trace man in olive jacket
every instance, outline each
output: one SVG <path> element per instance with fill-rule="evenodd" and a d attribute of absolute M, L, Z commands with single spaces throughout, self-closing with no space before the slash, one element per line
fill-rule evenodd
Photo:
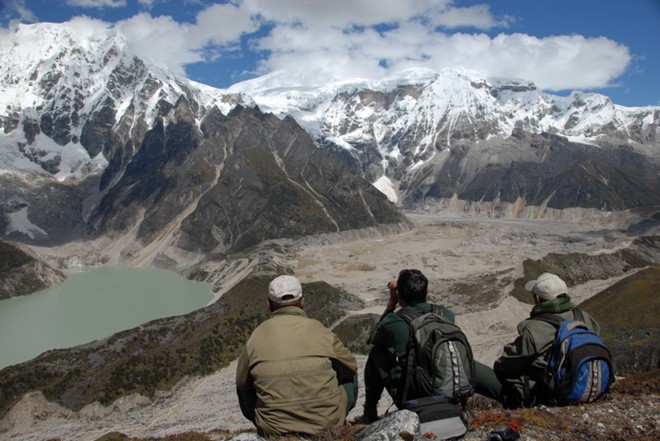
<path fill-rule="evenodd" d="M 552 273 L 542 273 L 538 278 L 527 283 L 524 287 L 532 293 L 535 305 L 531 311 L 530 317 L 517 325 L 518 337 L 511 343 L 505 345 L 501 356 L 495 361 L 492 372 L 477 371 L 477 392 L 501 402 L 507 407 L 530 406 L 552 401 L 553 397 L 548 395 L 540 380 L 547 365 L 548 356 L 555 338 L 556 329 L 552 324 L 536 319 L 539 314 L 546 313 L 555 314 L 567 320 L 576 319 L 575 313 L 576 307 L 567 294 L 567 285 L 562 279 Z M 593 332 L 600 333 L 600 327 L 594 318 L 584 311 L 580 311 L 582 315 L 581 319 Z"/>
<path fill-rule="evenodd" d="M 262 323 L 254 330 L 238 360 L 236 379 L 238 398 L 243 415 L 254 423 L 259 434 L 266 437 L 283 435 L 289 433 L 317 434 L 324 429 L 345 423 L 346 414 L 354 406 L 357 395 L 357 363 L 354 357 L 337 336 L 318 321 L 308 318 L 304 310 L 304 299 L 300 282 L 294 277 L 285 275 L 276 278 L 269 284 L 268 299 L 272 317 Z"/>

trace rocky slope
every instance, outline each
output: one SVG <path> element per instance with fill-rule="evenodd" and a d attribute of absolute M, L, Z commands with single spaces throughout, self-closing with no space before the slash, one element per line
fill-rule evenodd
<path fill-rule="evenodd" d="M 153 66 L 132 55 L 121 34 L 107 29 L 95 35 L 76 33 L 72 23 L 19 26 L 15 35 L 0 44 L 0 54 L 6 61 L 0 68 L 3 130 L 0 134 L 0 235 L 16 241 L 49 247 L 86 242 L 76 256 L 84 261 L 110 262 L 126 265 L 153 265 L 184 272 L 202 261 L 245 250 L 267 240 L 384 226 L 406 229 L 409 223 L 384 196 L 351 170 L 336 153 L 319 149 L 294 120 L 262 113 L 249 97 L 196 84 Z"/>
<path fill-rule="evenodd" d="M 251 425 L 240 413 L 234 389 L 235 362 L 209 375 L 185 379 L 170 391 L 157 393 L 151 398 L 141 395 L 127 395 L 107 407 L 94 402 L 77 412 L 47 400 L 40 391 L 28 393 L 0 422 L 0 433 L 17 440 L 28 441 L 55 437 L 64 440 L 80 439 L 82 433 L 89 440 L 132 440 L 174 439 L 201 440 L 258 439 L 249 433 Z M 612 393 L 606 399 L 593 404 L 561 408 L 545 407 L 507 411 L 483 397 L 476 397 L 470 404 L 469 429 L 466 441 L 483 440 L 496 425 L 508 425 L 521 433 L 524 439 L 541 441 L 602 439 L 652 441 L 660 427 L 659 412 L 660 405 L 659 370 L 654 370 L 641 375 L 631 375 L 623 381 L 620 377 Z M 342 431 L 333 431 L 318 439 L 335 439 L 352 440 L 365 426 L 355 423 Z M 394 411 L 385 398 L 379 407 L 381 416 Z M 362 401 L 350 414 L 349 420 L 354 422 L 361 413 Z M 358 355 L 359 367 L 362 372 L 366 356 Z M 295 441 L 299 437 L 284 437 L 281 441 Z M 600 308 L 594 306 L 589 312 L 598 313 Z"/>
<path fill-rule="evenodd" d="M 660 370 L 660 343 L 656 337 L 660 332 L 660 300 L 657 295 L 660 291 L 660 265 L 655 265 L 640 272 L 634 277 L 625 278 L 603 291 L 599 295 L 584 302 L 583 306 L 588 311 L 594 311 L 596 318 L 607 325 L 603 330 L 603 337 L 613 353 L 617 354 L 615 367 L 617 372 L 624 375 L 631 372 Z"/>
<path fill-rule="evenodd" d="M 28 294 L 55 286 L 61 283 L 66 279 L 66 275 L 52 267 L 40 258 L 32 250 L 27 247 L 0 239 L 0 300 Z"/>
<path fill-rule="evenodd" d="M 88 219 L 88 230 L 91 234 L 117 236 L 134 231 L 134 238 L 144 246 L 157 241 L 165 241 L 160 247 L 171 245 L 201 255 L 237 252 L 266 240 L 373 227 L 382 224 L 406 224 L 406 220 L 383 195 L 348 169 L 334 154 L 316 148 L 306 133 L 291 119 L 282 120 L 254 109 L 236 108 L 226 116 L 218 111 L 209 113 L 197 128 L 190 104 L 182 98 L 170 112 L 167 126 L 161 121 L 148 132 L 140 149 L 127 166 L 125 173 L 103 197 Z"/>
<path fill-rule="evenodd" d="M 474 249 L 461 258 L 468 245 L 460 243 L 462 223 L 458 222 L 438 231 L 449 236 L 454 252 L 438 257 L 439 242 L 432 229 L 421 231 L 418 239 L 409 233 L 373 241 L 381 250 L 369 247 L 371 243 L 359 240 L 341 245 L 340 238 L 332 238 L 332 246 L 322 245 L 327 238 L 319 238 L 319 249 L 323 250 L 323 277 L 317 274 L 313 279 L 335 281 L 335 269 L 340 282 L 360 282 L 357 288 L 346 284 L 340 290 L 322 282 L 305 284 L 309 313 L 329 324 L 355 353 L 366 353 L 365 335 L 383 310 L 383 281 L 391 277 L 390 263 L 399 270 L 404 263 L 423 268 L 432 280 L 432 301 L 446 305 L 456 312 L 458 322 L 465 330 L 480 361 L 491 364 L 505 343 L 513 337 L 516 323 L 527 316 L 531 306 L 515 299 L 509 292 L 525 279 L 524 271 L 554 270 L 568 279 L 572 297 L 577 303 L 612 285 L 612 279 L 629 288 L 619 304 L 609 298 L 593 306 L 584 304 L 588 311 L 605 323 L 619 323 L 607 343 L 629 345 L 634 334 L 636 350 L 615 352 L 617 373 L 653 369 L 657 362 L 657 345 L 646 335 L 655 333 L 653 312 L 657 310 L 653 288 L 657 283 L 658 269 L 638 271 L 626 262 L 626 256 L 635 255 L 637 268 L 657 264 L 658 240 L 649 237 L 623 249 L 619 243 L 627 237 L 617 237 L 609 253 L 603 250 L 600 237 L 591 239 L 587 233 L 580 244 L 576 232 L 559 241 L 561 249 L 595 249 L 601 252 L 581 255 L 559 253 L 525 266 L 518 279 L 513 268 L 494 272 L 475 259 Z M 135 393 L 154 398 L 168 390 L 186 377 L 205 377 L 232 361 L 253 327 L 267 316 L 262 296 L 271 277 L 297 266 L 303 279 L 314 267 L 301 268 L 304 260 L 311 260 L 311 255 L 293 254 L 293 247 L 282 241 L 261 250 L 265 260 L 255 264 L 254 276 L 235 276 L 239 281 L 212 305 L 184 316 L 158 320 L 100 341 L 70 349 L 50 351 L 29 362 L 3 369 L 0 373 L 0 403 L 4 413 L 27 392 L 40 390 L 50 400 L 72 410 L 78 410 L 97 401 L 106 405 Z M 547 237 L 557 241 L 554 231 L 543 225 L 500 227 L 497 231 L 487 224 L 468 230 L 477 236 L 469 239 L 469 246 L 478 246 L 483 260 L 507 269 L 509 262 L 500 260 L 512 254 L 511 243 L 516 242 L 518 248 L 534 247 L 549 248 Z M 370 269 L 368 259 L 357 266 L 353 252 L 382 263 Z M 621 309 L 616 305 L 626 305 L 628 313 L 614 321 L 611 314 Z M 649 290 L 644 302 L 630 300 L 639 297 L 639 286 Z M 597 271 L 603 255 L 609 263 Z M 421 249 L 418 240 L 428 245 L 428 249 Z M 529 234 L 538 229 L 544 236 Z M 307 244 L 313 253 L 318 246 Z M 495 249 L 501 241 L 501 255 Z M 643 317 L 643 323 L 629 318 Z M 362 296 L 350 295 L 356 289 Z M 581 275 L 572 282 L 570 275 Z M 592 299 L 608 295 L 605 291 Z M 378 276 L 372 283 L 371 272 Z M 565 241 L 576 241 L 571 247 Z"/>
<path fill-rule="evenodd" d="M 119 31 L 105 28 L 93 35 L 77 31 L 74 23 L 23 25 L 0 43 L 0 109 L 0 173 L 0 234 L 13 240 L 52 245 L 104 235 L 136 245 L 113 251 L 129 262 L 177 267 L 176 249 L 222 253 L 286 234 L 299 235 L 403 221 L 352 174 L 360 175 L 399 205 L 421 209 L 452 199 L 555 208 L 584 207 L 599 210 L 617 210 L 658 205 L 658 107 L 624 109 L 600 95 L 575 93 L 566 98 L 540 92 L 532 83 L 513 79 L 488 79 L 466 70 L 435 72 L 415 70 L 377 82 L 355 81 L 303 90 L 284 84 L 276 74 L 235 85 L 229 90 L 218 90 L 184 79 L 135 57 Z M 213 219 L 219 225 L 199 227 L 207 219 Z M 262 116 L 256 106 L 279 117 Z M 305 138 L 294 120 L 313 138 Z"/>

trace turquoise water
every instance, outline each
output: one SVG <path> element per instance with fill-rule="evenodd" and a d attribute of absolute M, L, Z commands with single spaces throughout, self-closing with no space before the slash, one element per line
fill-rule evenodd
<path fill-rule="evenodd" d="M 205 306 L 212 298 L 211 285 L 190 281 L 174 273 L 163 270 L 113 267 L 104 267 L 71 275 L 63 285 L 40 293 L 0 301 L 0 368 L 32 359 L 46 350 L 71 347 L 109 336 L 119 331 L 135 327 L 154 319 L 187 313 Z"/>

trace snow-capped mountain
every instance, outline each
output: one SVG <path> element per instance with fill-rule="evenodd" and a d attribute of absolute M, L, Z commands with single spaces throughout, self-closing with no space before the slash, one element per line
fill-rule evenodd
<path fill-rule="evenodd" d="M 354 228 L 384 221 L 395 223 L 402 221 L 361 186 L 362 177 L 399 205 L 410 208 L 428 207 L 446 200 L 499 201 L 556 208 L 583 207 L 612 210 L 660 205 L 659 183 L 660 107 L 628 108 L 615 105 L 606 96 L 576 92 L 565 98 L 544 93 L 525 80 L 491 79 L 463 70 L 432 71 L 413 69 L 379 81 L 353 80 L 302 88 L 290 83 L 280 71 L 221 90 L 189 81 L 137 57 L 117 30 L 108 29 L 85 33 L 67 23 L 19 25 L 14 35 L 0 40 L 0 162 L 1 232 L 6 236 L 65 241 L 75 239 L 83 230 L 92 235 L 133 231 L 142 242 L 156 239 L 164 228 L 184 247 L 224 250 L 274 235 L 287 235 L 285 225 L 318 225 L 322 231 Z M 230 192 L 213 190 L 219 185 L 253 192 L 243 198 L 266 207 L 264 187 L 280 188 L 266 164 L 285 170 L 278 178 L 298 180 L 310 193 L 285 200 L 293 205 L 303 199 L 309 210 L 297 208 L 295 213 L 313 215 L 319 223 L 268 218 L 261 226 L 266 235 L 253 234 L 225 211 L 220 220 L 210 209 L 223 210 Z M 185 235 L 186 227 L 202 232 L 211 218 L 230 230 L 214 229 L 205 245 Z M 365 217 L 347 216 L 341 203 L 364 212 Z M 299 164 L 303 155 L 324 162 Z M 289 143 L 298 140 L 294 150 L 273 141 Z M 260 221 L 239 216 L 241 220 L 257 226 Z M 358 207 L 353 199 L 372 201 Z M 255 214 L 242 203 L 243 214 Z M 333 163 L 334 173 L 321 172 Z M 323 151 L 312 154 L 309 145 Z M 312 231 L 301 227 L 296 234 Z M 287 129 L 287 137 L 276 131 Z"/>
<path fill-rule="evenodd" d="M 381 81 L 354 80 L 327 84 L 314 89 L 280 85 L 287 80 L 277 73 L 234 85 L 229 90 L 249 94 L 262 109 L 280 115 L 292 115 L 322 145 L 344 149 L 355 158 L 368 178 L 395 200 L 400 193 L 396 187 L 413 170 L 429 162 L 466 143 L 486 145 L 497 151 L 497 145 L 511 144 L 511 134 L 521 131 L 534 135 L 551 134 L 565 137 L 567 141 L 589 145 L 628 144 L 657 156 L 660 142 L 660 107 L 628 108 L 616 105 L 607 97 L 599 94 L 575 92 L 565 98 L 540 91 L 533 83 L 514 79 L 488 79 L 474 72 L 463 70 L 448 70 L 437 72 L 419 69 L 412 69 Z M 509 162 L 511 154 L 492 154 L 486 160 L 478 159 L 479 164 Z"/>
<path fill-rule="evenodd" d="M 317 148 L 311 138 L 292 119 L 263 114 L 246 95 L 218 90 L 177 77 L 135 56 L 121 35 L 114 31 L 77 34 L 67 23 L 20 26 L 12 38 L 1 41 L 0 54 L 5 61 L 0 67 L 0 112 L 3 130 L 0 134 L 0 235 L 14 240 L 44 244 L 58 244 L 81 239 L 111 238 L 118 241 L 110 253 L 129 264 L 136 260 L 189 268 L 192 255 L 237 251 L 269 239 L 374 227 L 383 224 L 405 225 L 407 221 L 381 193 L 355 173 L 334 153 Z M 166 255 L 172 247 L 190 252 L 182 263 Z"/>
<path fill-rule="evenodd" d="M 2 106 L 3 133 L 0 137 L 0 161 L 3 170 L 25 170 L 52 175 L 61 180 L 72 176 L 81 177 L 91 172 L 105 169 L 121 147 L 129 143 L 136 147 L 156 118 L 175 105 L 182 96 L 198 105 L 198 116 L 202 117 L 207 110 L 216 106 L 226 113 L 238 104 L 250 106 L 254 105 L 248 97 L 239 94 L 231 95 L 203 85 L 194 83 L 151 65 L 131 54 L 123 37 L 115 31 L 85 34 L 67 24 L 42 24 L 20 25 L 13 37 L 0 40 L 0 102 Z"/>
<path fill-rule="evenodd" d="M 509 136 L 515 128 L 535 133 L 552 132 L 575 138 L 596 141 L 599 136 L 617 133 L 623 138 L 642 143 L 657 141 L 660 107 L 629 108 L 616 105 L 607 97 L 601 94 L 574 92 L 567 98 L 542 92 L 531 82 L 515 79 L 488 79 L 477 73 L 462 69 L 448 69 L 438 72 L 422 69 L 411 69 L 379 81 L 354 80 L 331 83 L 314 88 L 277 85 L 281 73 L 275 73 L 233 85 L 229 90 L 249 94 L 263 110 L 282 115 L 292 115 L 317 138 L 347 137 L 345 126 L 352 125 L 351 138 L 371 138 L 370 131 L 381 142 L 389 138 L 383 134 L 383 127 L 390 127 L 389 132 L 416 130 L 437 139 L 449 146 L 456 139 L 483 139 L 489 136 Z M 467 124 L 473 129 L 464 133 L 459 129 Z M 484 126 L 490 126 L 489 132 L 479 131 Z"/>

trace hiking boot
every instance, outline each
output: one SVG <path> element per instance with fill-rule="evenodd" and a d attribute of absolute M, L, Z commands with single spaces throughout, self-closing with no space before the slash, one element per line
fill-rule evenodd
<path fill-rule="evenodd" d="M 363 415 L 359 417 L 356 421 L 357 423 L 366 424 L 370 424 L 378 420 L 378 414 L 376 405 L 371 405 L 365 404 L 364 406 Z"/>

